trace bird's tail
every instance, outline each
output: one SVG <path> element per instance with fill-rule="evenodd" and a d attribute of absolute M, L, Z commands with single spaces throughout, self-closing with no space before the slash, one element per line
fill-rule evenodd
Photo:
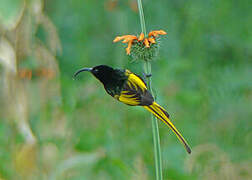
<path fill-rule="evenodd" d="M 147 106 L 142 106 L 150 112 L 156 117 L 165 123 L 175 134 L 180 141 L 184 146 L 186 150 L 190 155 L 191 151 L 191 150 L 188 144 L 181 134 L 180 133 L 172 123 L 169 119 L 169 115 L 164 108 L 163 108 L 158 104 L 155 102 L 152 103 L 154 104 Z"/>

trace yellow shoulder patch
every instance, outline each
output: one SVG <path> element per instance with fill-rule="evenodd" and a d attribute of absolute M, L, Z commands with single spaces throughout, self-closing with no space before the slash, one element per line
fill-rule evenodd
<path fill-rule="evenodd" d="M 136 106 L 140 104 L 141 98 L 139 92 L 141 91 L 144 92 L 148 89 L 147 88 L 143 80 L 135 74 L 126 69 L 125 71 L 125 75 L 128 76 L 127 82 L 126 82 L 128 86 L 127 88 L 122 90 L 120 95 L 118 98 L 118 100 L 124 103 L 129 105 Z M 139 89 L 140 91 L 138 91 Z"/>
<path fill-rule="evenodd" d="M 125 71 L 125 75 L 128 76 L 133 73 L 131 72 L 127 69 Z"/>
<path fill-rule="evenodd" d="M 136 89 L 138 89 L 138 86 L 142 91 L 147 90 L 147 88 L 145 82 L 138 76 L 130 71 L 126 69 L 125 71 L 125 75 L 128 76 L 128 81 L 127 83 L 131 89 L 132 87 L 132 86 Z"/>
<path fill-rule="evenodd" d="M 128 78 L 128 81 L 135 87 L 140 87 L 142 91 L 148 90 L 147 89 L 147 88 L 145 84 L 141 78 L 136 75 L 132 73 L 131 73 Z"/>

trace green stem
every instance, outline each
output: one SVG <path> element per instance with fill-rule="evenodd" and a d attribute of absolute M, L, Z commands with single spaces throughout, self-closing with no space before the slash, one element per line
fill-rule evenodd
<path fill-rule="evenodd" d="M 152 129 L 154 146 L 155 164 L 156 176 L 156 180 L 161 180 L 163 179 L 162 174 L 162 163 L 161 154 L 160 141 L 158 124 L 157 120 L 153 115 L 152 118 Z M 142 32 L 144 33 L 145 37 L 147 36 L 145 24 L 144 15 L 142 5 L 142 1 L 140 0 L 138 0 L 138 7 L 141 25 Z M 144 73 L 147 75 L 151 74 L 151 65 L 150 61 L 144 60 Z M 150 92 L 153 94 L 151 84 L 151 77 L 146 77 L 147 81 L 147 85 Z"/>
<path fill-rule="evenodd" d="M 142 32 L 143 32 L 145 36 L 147 36 L 145 22 L 143 10 L 142 5 L 142 1 L 140 0 L 138 0 L 138 7 L 140 19 L 141 26 Z"/>

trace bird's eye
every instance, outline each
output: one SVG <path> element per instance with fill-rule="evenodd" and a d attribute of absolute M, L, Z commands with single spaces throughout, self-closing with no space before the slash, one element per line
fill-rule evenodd
<path fill-rule="evenodd" d="M 94 73 L 97 73 L 98 71 L 98 69 L 94 69 Z"/>

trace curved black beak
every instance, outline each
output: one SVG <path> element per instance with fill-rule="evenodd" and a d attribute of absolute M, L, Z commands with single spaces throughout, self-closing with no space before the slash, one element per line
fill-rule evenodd
<path fill-rule="evenodd" d="M 75 78 L 78 74 L 84 71 L 86 71 L 91 72 L 92 70 L 92 68 L 83 68 L 81 69 L 76 72 L 75 73 L 73 77 Z"/>

